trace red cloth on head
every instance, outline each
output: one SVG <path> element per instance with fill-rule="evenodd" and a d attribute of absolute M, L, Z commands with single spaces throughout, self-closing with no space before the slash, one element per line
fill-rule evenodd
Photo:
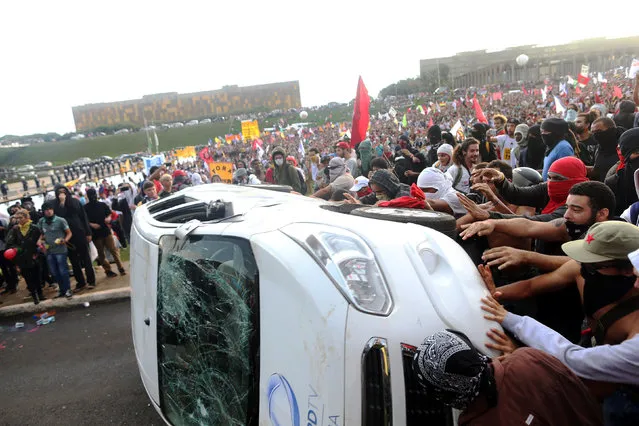
<path fill-rule="evenodd" d="M 357 194 L 358 198 L 361 198 L 372 193 L 372 191 L 369 186 L 367 186 L 358 191 Z"/>
<path fill-rule="evenodd" d="M 619 160 L 619 164 L 617 167 L 616 171 L 619 171 L 625 168 L 625 159 L 621 153 L 621 150 L 619 146 L 618 145 L 616 149 Z"/>
<path fill-rule="evenodd" d="M 551 172 L 559 174 L 567 178 L 567 180 L 557 181 L 548 180 L 547 185 L 548 193 L 550 200 L 542 211 L 542 214 L 552 213 L 556 209 L 565 205 L 568 194 L 571 188 L 576 184 L 581 182 L 588 181 L 586 166 L 582 161 L 574 157 L 564 157 L 553 162 L 549 169 L 549 173 Z"/>
<path fill-rule="evenodd" d="M 410 196 L 421 200 L 425 200 L 426 198 L 425 193 L 414 183 L 412 183 L 410 190 Z"/>

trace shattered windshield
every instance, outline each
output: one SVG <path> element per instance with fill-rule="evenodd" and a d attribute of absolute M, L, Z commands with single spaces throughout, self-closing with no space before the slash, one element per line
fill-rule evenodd
<path fill-rule="evenodd" d="M 158 355 L 162 413 L 175 425 L 249 425 L 258 422 L 258 350 L 259 346 L 258 311 L 258 272 L 249 242 L 243 239 L 215 236 L 191 236 L 185 241 L 165 236 L 160 243 L 162 253 L 158 281 Z"/>

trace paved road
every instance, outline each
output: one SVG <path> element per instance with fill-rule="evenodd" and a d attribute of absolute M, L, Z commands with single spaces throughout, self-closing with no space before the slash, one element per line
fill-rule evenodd
<path fill-rule="evenodd" d="M 14 329 L 16 319 L 0 321 L 0 425 L 151 425 L 163 425 L 163 422 L 149 403 L 138 372 L 131 338 L 129 301 L 100 305 L 56 313 L 56 323 L 40 327 L 30 333 L 36 322 L 26 316 L 16 320 L 25 322 L 26 328 Z"/>

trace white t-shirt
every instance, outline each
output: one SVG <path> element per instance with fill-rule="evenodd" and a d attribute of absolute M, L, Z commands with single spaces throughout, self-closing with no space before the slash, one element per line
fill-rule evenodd
<path fill-rule="evenodd" d="M 447 170 L 446 174 L 450 176 L 453 183 L 457 181 L 456 178 L 461 169 L 462 176 L 458 181 L 457 185 L 454 186 L 454 189 L 461 192 L 466 193 L 470 192 L 470 174 L 466 167 L 454 164 Z"/>
<path fill-rule="evenodd" d="M 515 156 L 511 155 L 512 151 L 517 145 L 517 143 L 515 139 L 506 134 L 496 137 L 500 152 L 500 159 L 506 162 L 514 168 L 517 167 L 517 161 Z"/>

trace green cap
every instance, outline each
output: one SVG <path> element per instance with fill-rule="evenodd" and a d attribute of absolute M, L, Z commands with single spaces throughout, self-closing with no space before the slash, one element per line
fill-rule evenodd
<path fill-rule="evenodd" d="M 595 263 L 613 260 L 627 260 L 629 254 L 639 248 L 639 228 L 629 223 L 621 221 L 608 221 L 596 223 L 591 226 L 584 239 L 564 243 L 562 246 L 563 251 L 571 258 L 581 263 Z"/>

